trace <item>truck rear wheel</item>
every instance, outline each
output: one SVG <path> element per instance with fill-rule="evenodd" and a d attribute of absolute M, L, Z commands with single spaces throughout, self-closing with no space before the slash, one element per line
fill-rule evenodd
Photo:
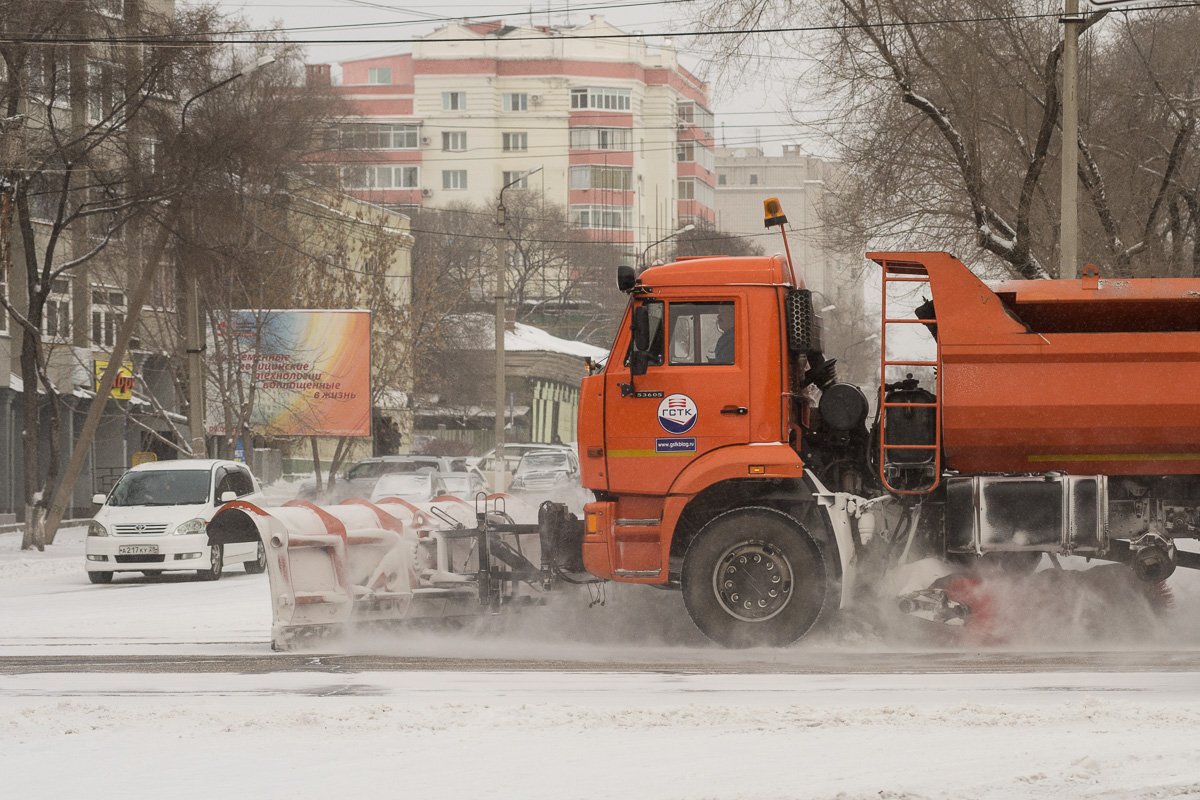
<path fill-rule="evenodd" d="M 769 507 L 752 507 L 727 511 L 706 524 L 687 547 L 682 568 L 682 588 L 685 605 L 693 622 L 705 636 L 724 647 L 785 646 L 803 637 L 816 624 L 825 606 L 829 582 L 822 553 L 813 538 L 795 518 Z"/>

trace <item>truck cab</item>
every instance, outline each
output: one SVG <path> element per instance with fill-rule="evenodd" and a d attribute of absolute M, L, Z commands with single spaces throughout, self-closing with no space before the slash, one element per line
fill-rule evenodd
<path fill-rule="evenodd" d="M 826 493 L 805 475 L 802 433 L 812 407 L 811 370 L 825 363 L 814 331 L 819 329 L 807 290 L 793 282 L 789 264 L 780 256 L 690 258 L 622 278 L 631 299 L 606 365 L 582 381 L 579 450 L 584 484 L 598 499 L 585 508 L 584 565 L 592 575 L 619 581 L 673 586 L 695 596 L 691 605 L 737 607 L 750 618 L 796 612 L 801 588 L 816 597 L 802 613 L 804 630 L 828 604 L 836 605 L 841 565 L 829 516 L 817 507 L 816 495 Z M 742 547 L 718 546 L 728 578 L 712 590 L 717 565 L 707 563 L 693 570 L 697 536 L 719 517 L 748 511 L 784 539 L 788 528 L 799 529 L 800 550 L 789 554 L 764 540 Z M 745 528 L 748 520 L 726 519 L 726 528 Z M 781 583 L 760 592 L 753 587 L 776 579 Z M 725 582 L 743 591 L 721 591 Z"/>

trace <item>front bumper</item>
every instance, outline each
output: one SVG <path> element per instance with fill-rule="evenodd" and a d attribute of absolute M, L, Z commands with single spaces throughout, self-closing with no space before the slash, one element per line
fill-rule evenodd
<path fill-rule="evenodd" d="M 133 535 L 100 537 L 86 536 L 85 554 L 86 571 L 92 572 L 199 570 L 208 568 L 210 554 L 207 533 L 185 535 L 137 536 Z M 120 546 L 157 546 L 157 554 L 121 554 Z"/>

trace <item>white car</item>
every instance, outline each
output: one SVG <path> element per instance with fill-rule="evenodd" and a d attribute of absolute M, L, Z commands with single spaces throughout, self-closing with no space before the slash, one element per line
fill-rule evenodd
<path fill-rule="evenodd" d="M 244 464 L 222 460 L 177 460 L 143 464 L 129 470 L 119 479 L 107 497 L 97 494 L 92 500 L 101 507 L 89 524 L 86 542 L 86 567 L 91 583 L 109 583 L 116 572 L 141 572 L 152 577 L 166 571 L 195 570 L 203 580 L 219 580 L 226 565 L 244 564 L 247 573 L 262 573 L 267 563 L 262 543 L 209 544 L 207 524 L 224 503 L 238 498 L 257 503 L 261 501 L 259 484 Z"/>

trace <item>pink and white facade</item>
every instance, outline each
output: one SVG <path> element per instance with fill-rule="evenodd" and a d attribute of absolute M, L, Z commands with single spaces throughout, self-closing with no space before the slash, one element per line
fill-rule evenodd
<path fill-rule="evenodd" d="M 392 207 L 444 207 L 458 203 L 490 205 L 506 183 L 540 167 L 524 187 L 568 208 L 573 225 L 589 231 L 595 240 L 613 242 L 637 251 L 688 222 L 715 220 L 713 132 L 707 85 L 680 65 L 673 47 L 651 48 L 641 39 L 590 39 L 586 36 L 623 32 L 595 16 L 586 24 L 570 28 L 518 27 L 496 22 L 457 24 L 441 28 L 418 42 L 410 53 L 344 62 L 335 89 L 349 104 L 353 114 L 343 127 L 337 154 L 344 189 L 365 200 Z M 309 65 L 309 81 L 331 81 L 327 65 Z"/>

